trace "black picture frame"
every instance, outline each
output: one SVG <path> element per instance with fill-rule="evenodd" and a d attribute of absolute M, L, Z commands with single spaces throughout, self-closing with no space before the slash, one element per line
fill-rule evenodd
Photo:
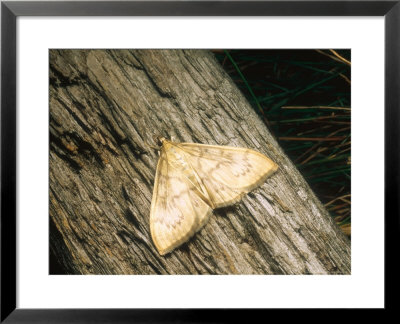
<path fill-rule="evenodd" d="M 20 16 L 384 16 L 385 22 L 385 250 L 385 309 L 392 309 L 396 306 L 394 301 L 390 299 L 391 291 L 397 287 L 398 275 L 394 272 L 396 268 L 388 265 L 393 257 L 397 259 L 398 252 L 390 240 L 399 236 L 399 132 L 400 72 L 399 60 L 400 56 L 400 0 L 394 1 L 167 1 L 89 2 L 39 1 L 19 2 L 5 1 L 1 3 L 1 322 L 12 323 L 85 323 L 90 322 L 113 323 L 144 322 L 225 322 L 238 320 L 238 313 L 253 312 L 251 316 L 258 316 L 254 312 L 260 312 L 264 310 L 213 310 L 212 315 L 204 310 L 106 309 L 16 309 L 16 210 L 17 185 L 16 180 L 16 145 L 17 141 L 16 108 L 16 19 Z"/>

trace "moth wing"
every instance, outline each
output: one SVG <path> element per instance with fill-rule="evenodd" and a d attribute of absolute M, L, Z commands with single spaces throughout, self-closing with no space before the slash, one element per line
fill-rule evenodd
<path fill-rule="evenodd" d="M 230 205 L 240 200 L 242 196 L 250 191 L 264 182 L 266 178 L 276 171 L 278 167 L 274 162 L 259 152 L 249 149 L 224 146 L 218 146 L 188 143 L 177 144 L 181 149 L 185 151 L 188 160 L 202 181 L 207 191 L 214 208 Z"/>
<path fill-rule="evenodd" d="M 150 220 L 150 229 L 152 238 L 155 245 L 160 254 L 163 255 L 171 251 L 186 241 L 198 231 L 206 222 L 212 210 L 200 197 L 201 195 L 196 187 L 180 172 L 170 164 L 168 162 L 166 152 L 161 154 L 157 167 L 151 207 Z"/>

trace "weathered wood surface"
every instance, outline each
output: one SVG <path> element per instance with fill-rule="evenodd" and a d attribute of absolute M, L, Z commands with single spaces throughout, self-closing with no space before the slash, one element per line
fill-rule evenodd
<path fill-rule="evenodd" d="M 209 52 L 201 50 L 174 51 L 170 50 L 50 50 L 50 249 L 70 274 L 350 274 L 350 242 L 337 227 L 294 166 L 284 154 L 262 121 Z M 231 207 L 216 210 L 205 227 L 184 245 L 165 256 L 160 256 L 153 245 L 149 230 L 149 216 L 155 170 L 158 158 L 153 137 L 161 135 L 182 142 L 238 146 L 256 149 L 269 157 L 279 165 L 279 170 L 259 188 L 254 190 L 239 203 Z"/>

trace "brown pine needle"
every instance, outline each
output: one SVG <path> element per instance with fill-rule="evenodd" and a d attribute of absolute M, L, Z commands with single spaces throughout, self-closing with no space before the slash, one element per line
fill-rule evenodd
<path fill-rule="evenodd" d="M 303 165 L 310 161 L 312 159 L 320 153 L 321 153 L 328 149 L 328 147 L 322 147 L 324 148 L 319 148 L 317 151 L 312 154 L 302 162 L 301 161 L 300 165 Z"/>
<path fill-rule="evenodd" d="M 338 152 L 336 155 L 340 155 L 351 150 L 351 147 L 350 147 L 348 148 L 347 148 Z"/>
<path fill-rule="evenodd" d="M 316 149 L 320 144 L 320 142 L 318 142 L 308 149 L 302 154 L 298 157 L 296 158 L 295 163 L 297 163 L 305 156 L 310 152 Z"/>
<path fill-rule="evenodd" d="M 345 235 L 350 236 L 351 236 L 351 224 L 343 224 L 345 225 L 341 225 L 340 227 L 342 231 L 343 231 Z"/>
<path fill-rule="evenodd" d="M 339 129 L 329 134 L 327 137 L 330 137 L 342 131 L 343 129 L 344 128 L 340 129 Z"/>
<path fill-rule="evenodd" d="M 322 50 L 317 49 L 316 51 L 321 54 L 331 58 L 332 59 L 338 62 L 345 63 L 344 61 L 333 55 L 331 55 L 322 51 Z"/>
<path fill-rule="evenodd" d="M 348 215 L 349 217 L 350 212 L 350 208 L 347 212 L 342 214 L 335 217 L 334 218 L 334 219 L 336 223 L 341 223 Z"/>
<path fill-rule="evenodd" d="M 294 141 L 335 141 L 340 141 L 345 139 L 347 137 L 345 136 L 339 136 L 337 137 L 279 137 L 279 140 Z"/>
<path fill-rule="evenodd" d="M 342 204 L 340 205 L 334 206 L 330 208 L 327 209 L 330 211 L 334 211 L 338 209 L 340 209 L 344 207 L 348 207 L 348 204 Z"/>
<path fill-rule="evenodd" d="M 351 85 L 351 81 L 348 77 L 341 73 L 339 75 L 350 85 Z"/>
<path fill-rule="evenodd" d="M 283 106 L 280 108 L 285 109 L 329 109 L 340 110 L 351 111 L 351 108 L 343 107 L 325 106 Z"/>
<path fill-rule="evenodd" d="M 319 123 L 329 124 L 336 125 L 351 125 L 351 122 L 347 122 L 331 121 L 315 120 L 314 121 L 314 122 Z"/>
<path fill-rule="evenodd" d="M 329 51 L 331 52 L 338 58 L 343 62 L 348 65 L 351 66 L 351 62 L 344 58 L 335 51 L 336 50 L 330 49 Z"/>
<path fill-rule="evenodd" d="M 351 197 L 351 194 L 347 194 L 342 196 L 341 196 L 334 199 L 325 204 L 325 207 L 329 206 L 331 204 L 336 201 L 340 199 L 345 199 L 343 198 Z"/>
<path fill-rule="evenodd" d="M 312 133 L 314 132 L 326 130 L 327 128 L 331 128 L 331 125 L 324 125 L 321 127 L 317 127 L 312 129 L 297 133 L 297 136 L 300 136 Z"/>
<path fill-rule="evenodd" d="M 342 197 L 340 197 L 340 200 L 350 205 L 351 203 L 352 202 Z"/>

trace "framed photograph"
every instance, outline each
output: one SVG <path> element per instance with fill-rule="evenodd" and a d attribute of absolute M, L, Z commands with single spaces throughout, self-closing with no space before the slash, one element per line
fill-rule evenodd
<path fill-rule="evenodd" d="M 399 1 L 218 1 L 34 2 L 4 1 L 1 7 L 1 58 L 1 145 L 2 167 L 1 230 L 1 320 L 10 323 L 40 321 L 57 322 L 208 321 L 212 307 L 215 322 L 237 317 L 237 309 L 306 308 L 390 308 L 388 280 L 395 280 L 386 261 L 390 238 L 398 234 L 398 171 Z"/>

